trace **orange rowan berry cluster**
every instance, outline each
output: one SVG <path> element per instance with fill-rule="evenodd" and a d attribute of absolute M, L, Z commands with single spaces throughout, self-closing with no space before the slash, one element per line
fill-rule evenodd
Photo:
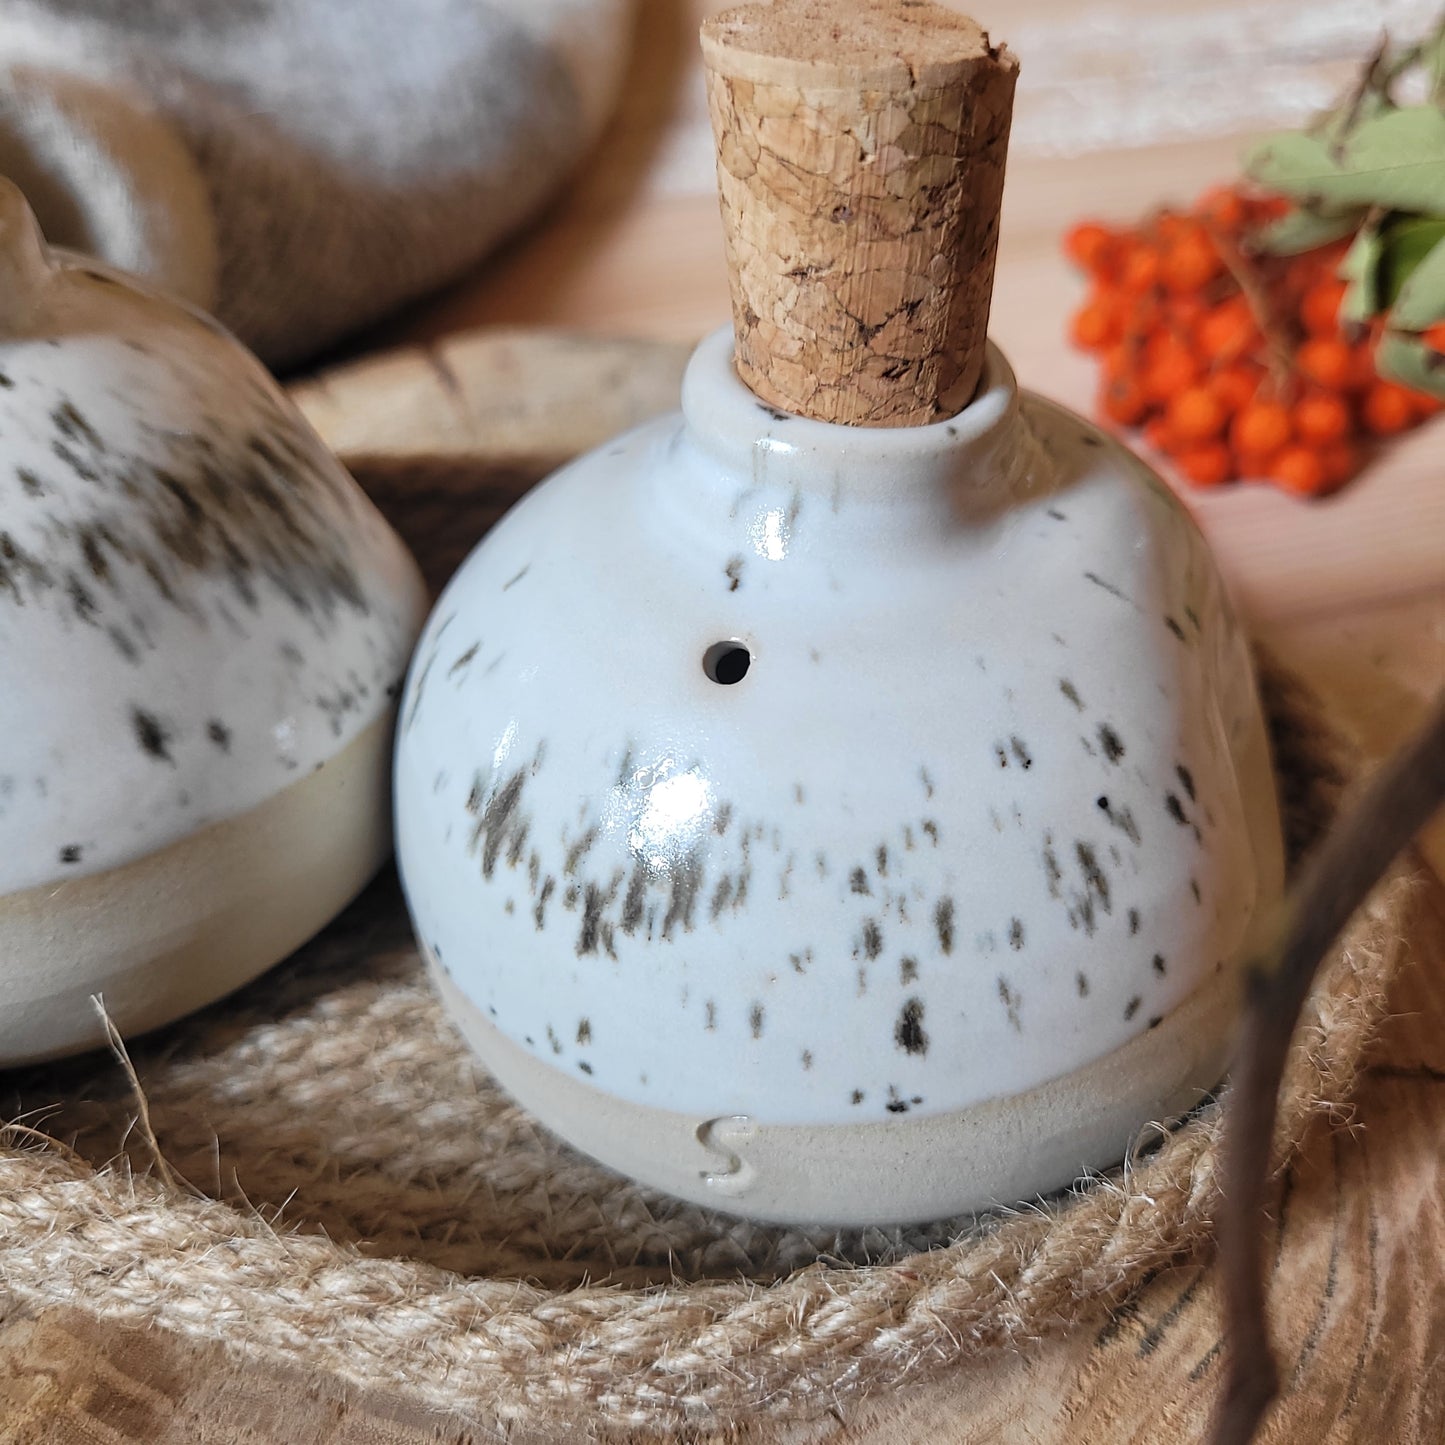
<path fill-rule="evenodd" d="M 1348 338 L 1338 317 L 1346 286 L 1336 275 L 1345 248 L 1340 244 L 1289 258 L 1257 254 L 1250 249 L 1250 234 L 1280 213 L 1282 203 L 1222 187 L 1205 194 L 1189 213 L 1162 211 L 1140 226 L 1121 230 L 1085 221 L 1066 234 L 1065 252 L 1091 278 L 1090 294 L 1072 320 L 1071 340 L 1102 360 L 1099 412 L 1117 425 L 1141 428 L 1146 444 L 1169 457 L 1185 479 L 1202 488 L 1242 479 L 1264 479 L 1292 493 L 1315 496 L 1334 490 L 1359 472 L 1367 442 L 1406 430 L 1437 410 L 1440 403 L 1377 377 L 1373 360 L 1375 337 Z M 1445 352 L 1444 325 L 1427 334 L 1427 343 Z"/>

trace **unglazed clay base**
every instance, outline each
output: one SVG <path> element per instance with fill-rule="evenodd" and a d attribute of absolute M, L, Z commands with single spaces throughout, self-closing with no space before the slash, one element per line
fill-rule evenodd
<path fill-rule="evenodd" d="M 1122 1161 L 1143 1123 L 1175 1121 L 1208 1094 L 1224 1074 L 1238 983 L 1221 970 L 1156 1026 L 1104 1057 L 1029 1091 L 944 1114 L 841 1125 L 767 1125 L 743 1115 L 706 1119 L 620 1100 L 545 1063 L 498 1030 L 428 954 L 432 976 L 451 1018 L 502 1086 L 549 1128 L 584 1152 L 606 1151 L 606 1163 L 649 1185 L 707 1207 L 783 1224 L 852 1227 L 923 1222 L 1034 1198 L 1067 1186 L 1103 1160 Z"/>
<path fill-rule="evenodd" d="M 388 772 L 394 711 L 389 710 L 312 773 L 241 815 L 205 828 L 179 842 L 102 873 L 29 889 L 0 900 L 0 1067 L 76 1053 L 103 1042 L 104 1029 L 91 997 L 101 995 L 107 1013 L 125 1037 L 157 1027 L 215 1000 L 257 976 L 308 939 L 345 906 L 384 862 L 390 847 Z"/>

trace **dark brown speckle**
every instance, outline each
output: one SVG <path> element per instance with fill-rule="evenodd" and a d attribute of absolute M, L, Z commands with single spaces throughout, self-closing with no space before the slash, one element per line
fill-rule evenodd
<path fill-rule="evenodd" d="M 894 1030 L 895 1044 L 909 1054 L 921 1056 L 926 1055 L 928 1048 L 928 1037 L 923 1027 L 924 1005 L 918 997 L 912 997 L 905 1002 Z"/>
<path fill-rule="evenodd" d="M 459 655 L 448 669 L 448 676 L 454 676 L 466 669 L 476 657 L 480 647 L 480 642 L 476 642 Z"/>
<path fill-rule="evenodd" d="M 1097 731 L 1097 735 L 1105 757 L 1111 764 L 1117 764 L 1125 755 L 1125 746 L 1114 729 L 1107 724 L 1100 724 Z"/>
<path fill-rule="evenodd" d="M 999 976 L 997 981 L 998 995 L 1005 1008 L 1009 1024 L 1018 1033 L 1022 1032 L 1021 1019 L 1019 1009 L 1021 999 L 1005 977 Z"/>
<path fill-rule="evenodd" d="M 935 927 L 940 947 L 945 956 L 952 953 L 954 940 L 954 903 L 951 897 L 945 897 L 936 904 L 934 915 Z"/>
<path fill-rule="evenodd" d="M 174 764 L 174 759 L 170 751 L 171 734 L 154 715 L 135 706 L 131 714 L 132 727 L 138 744 L 145 753 L 156 760 Z"/>
<path fill-rule="evenodd" d="M 1076 844 L 1076 854 L 1085 879 L 1086 887 L 1097 899 L 1106 913 L 1111 910 L 1110 886 L 1107 877 L 1099 866 L 1093 849 L 1087 842 L 1079 841 Z"/>
<path fill-rule="evenodd" d="M 1052 844 L 1052 837 L 1046 834 L 1042 855 L 1050 897 L 1057 898 L 1061 896 L 1062 871 Z"/>
<path fill-rule="evenodd" d="M 1121 589 L 1092 572 L 1085 572 L 1084 575 L 1086 579 L 1118 599 L 1132 604 L 1132 600 Z"/>

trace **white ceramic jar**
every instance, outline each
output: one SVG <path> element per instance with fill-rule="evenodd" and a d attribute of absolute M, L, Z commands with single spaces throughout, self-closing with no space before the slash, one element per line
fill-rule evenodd
<path fill-rule="evenodd" d="M 991 348 L 979 397 L 954 420 L 913 428 L 843 428 L 767 408 L 736 377 L 726 330 L 702 343 L 686 376 L 682 410 L 573 463 L 514 508 L 454 577 L 426 626 L 406 690 L 396 764 L 397 852 L 417 931 L 454 1018 L 497 1078 L 550 1127 L 601 1161 L 684 1198 L 764 1219 L 837 1225 L 921 1220 L 1028 1198 L 1119 1161 L 1142 1124 L 1176 1118 L 1218 1083 L 1226 1063 L 1237 982 L 1228 965 L 1253 918 L 1281 891 L 1282 853 L 1270 758 L 1248 652 L 1203 539 L 1169 489 L 1094 426 L 1018 389 L 1006 361 Z"/>
<path fill-rule="evenodd" d="M 46 251 L 19 192 L 0 181 L 0 1066 L 72 1052 L 105 1038 L 93 994 L 125 1035 L 156 1026 L 214 999 L 275 963 L 329 920 L 379 867 L 390 849 L 389 766 L 396 695 L 426 604 L 419 573 L 399 540 L 255 360 L 210 320 L 84 260 Z"/>

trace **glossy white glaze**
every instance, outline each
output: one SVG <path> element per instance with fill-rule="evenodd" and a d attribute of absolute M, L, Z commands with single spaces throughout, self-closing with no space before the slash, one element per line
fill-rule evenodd
<path fill-rule="evenodd" d="M 684 413 L 648 425 L 564 469 L 514 510 L 460 569 L 424 631 L 402 708 L 396 783 L 399 863 L 420 936 L 457 988 L 512 1042 L 623 1104 L 764 1126 L 844 1125 L 948 1114 L 1035 1089 L 1116 1052 L 1213 980 L 1281 876 L 1280 827 L 1248 653 L 1200 534 L 1161 481 L 1097 430 L 1038 398 L 1020 397 L 1005 361 L 992 351 L 982 395 L 954 421 L 916 429 L 858 430 L 780 415 L 736 381 L 725 331 L 700 346 L 684 383 Z M 743 680 L 723 686 L 704 670 L 709 648 L 734 640 L 751 658 Z M 606 1162 L 608 1138 L 571 1137 Z"/>
<path fill-rule="evenodd" d="M 164 848 L 205 825 L 240 816 L 323 765 L 391 708 L 426 604 L 419 575 L 401 543 L 256 361 L 208 319 L 87 261 L 46 252 L 16 191 L 0 188 L 0 896 L 112 869 Z"/>

